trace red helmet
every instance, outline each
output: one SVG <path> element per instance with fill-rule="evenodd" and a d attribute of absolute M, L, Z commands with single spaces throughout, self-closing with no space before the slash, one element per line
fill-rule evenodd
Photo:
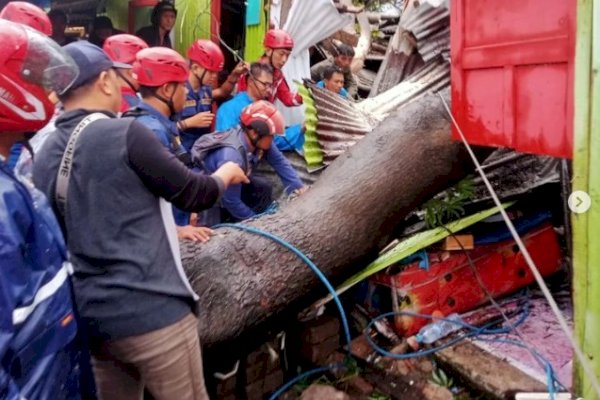
<path fill-rule="evenodd" d="M 44 126 L 53 114 L 54 106 L 48 98 L 48 92 L 53 91 L 62 94 L 71 86 L 77 77 L 79 70 L 75 63 L 53 40 L 37 31 L 6 20 L 0 19 L 0 92 L 0 132 L 14 132 L 35 131 Z"/>
<path fill-rule="evenodd" d="M 187 63 L 183 57 L 174 50 L 164 47 L 153 47 L 139 51 L 136 56 L 136 60 L 133 65 L 132 72 L 133 77 L 143 86 L 157 87 L 167 83 L 174 82 L 182 83 L 187 80 L 189 71 Z"/>
<path fill-rule="evenodd" d="M 199 39 L 194 42 L 188 50 L 187 55 L 192 62 L 196 63 L 205 69 L 209 71 L 219 72 L 223 70 L 224 66 L 224 56 L 219 46 L 213 42 L 208 40 Z"/>
<path fill-rule="evenodd" d="M 242 112 L 240 118 L 242 126 L 254 129 L 258 134 L 259 136 L 278 135 L 284 135 L 285 124 L 283 116 L 273 104 L 264 100 L 259 100 L 245 107 Z"/>
<path fill-rule="evenodd" d="M 294 42 L 292 38 L 288 33 L 283 30 L 275 29 L 271 29 L 266 33 L 263 44 L 265 48 L 276 49 L 287 49 L 291 50 L 294 46 Z"/>
<path fill-rule="evenodd" d="M 0 13 L 0 18 L 23 24 L 35 29 L 43 33 L 49 37 L 52 33 L 52 26 L 48 16 L 40 7 L 24 1 L 11 1 L 4 7 Z"/>
<path fill-rule="evenodd" d="M 103 49 L 112 61 L 128 64 L 133 64 L 136 58 L 137 53 L 142 50 L 148 48 L 148 46 L 146 42 L 136 36 L 128 34 L 119 34 L 108 37 L 104 42 Z"/>

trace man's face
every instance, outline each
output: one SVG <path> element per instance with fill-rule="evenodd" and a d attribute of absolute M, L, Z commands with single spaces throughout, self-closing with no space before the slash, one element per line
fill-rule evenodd
<path fill-rule="evenodd" d="M 252 96 L 255 100 L 259 100 L 268 99 L 273 83 L 273 75 L 265 72 L 261 72 L 258 77 L 252 77 L 250 78 L 254 87 L 255 91 L 253 91 Z"/>
<path fill-rule="evenodd" d="M 176 16 L 175 12 L 168 10 L 162 12 L 159 19 L 159 27 L 166 31 L 171 31 L 174 25 L 176 20 Z"/>
<path fill-rule="evenodd" d="M 350 56 L 342 55 L 338 55 L 334 60 L 335 65 L 342 69 L 345 73 L 346 72 L 350 71 L 350 67 L 354 57 Z"/>
<path fill-rule="evenodd" d="M 209 86 L 214 89 L 217 88 L 218 82 L 218 77 L 219 73 L 215 71 L 209 71 L 199 66 L 196 75 L 198 77 L 202 77 L 202 82 L 200 82 L 201 87 L 202 86 Z"/>
<path fill-rule="evenodd" d="M 269 150 L 272 144 L 273 140 L 273 136 L 269 135 L 268 136 L 264 136 L 260 138 L 257 142 L 256 147 L 261 150 L 265 151 Z"/>
<path fill-rule="evenodd" d="M 271 53 L 270 57 L 273 67 L 279 69 L 283 68 L 283 67 L 286 63 L 291 53 L 291 51 L 286 49 L 272 49 L 274 50 L 270 50 Z"/>
<path fill-rule="evenodd" d="M 324 82 L 325 88 L 337 94 L 339 94 L 340 90 L 344 87 L 344 77 L 342 73 L 336 72 L 337 73 L 333 73 L 331 79 L 325 79 Z"/>
<path fill-rule="evenodd" d="M 177 85 L 174 89 L 175 92 L 173 96 L 173 102 L 174 108 L 176 112 L 181 112 L 184 107 L 187 95 L 187 90 L 184 83 L 173 83 L 170 85 Z"/>

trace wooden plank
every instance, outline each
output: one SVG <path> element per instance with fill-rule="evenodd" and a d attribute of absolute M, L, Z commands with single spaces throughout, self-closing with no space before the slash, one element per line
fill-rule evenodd
<path fill-rule="evenodd" d="M 489 395 L 484 398 L 505 399 L 513 399 L 516 392 L 544 392 L 546 388 L 544 384 L 532 378 L 507 362 L 490 354 L 469 342 L 464 342 L 438 352 L 434 355 L 445 367 L 459 375 L 477 390 Z"/>
<path fill-rule="evenodd" d="M 577 0 L 577 33 L 574 90 L 574 101 L 577 106 L 574 111 L 574 133 L 573 190 L 582 190 L 591 194 L 593 206 L 588 214 L 572 214 L 573 232 L 573 291 L 575 332 L 579 342 L 592 362 L 597 376 L 600 371 L 600 356 L 597 337 L 600 332 L 597 321 L 600 314 L 594 304 L 598 300 L 592 298 L 594 290 L 598 290 L 599 279 L 597 275 L 598 264 L 594 265 L 592 255 L 598 258 L 598 251 L 592 248 L 599 238 L 592 236 L 599 228 L 593 226 L 592 220 L 597 222 L 599 210 L 594 210 L 600 204 L 599 183 L 590 179 L 599 173 L 592 168 L 598 168 L 599 157 L 596 148 L 592 153 L 592 146 L 600 143 L 600 134 L 597 130 L 600 126 L 595 115 L 596 132 L 592 130 L 592 108 L 595 99 L 596 107 L 600 99 L 597 88 L 600 84 L 597 79 L 592 80 L 592 46 L 598 47 L 599 41 L 593 39 L 593 34 L 600 22 L 594 14 L 600 12 L 600 2 L 596 0 Z M 575 363 L 574 387 L 576 392 L 588 399 L 599 399 L 593 393 L 582 369 L 579 363 Z M 596 87 L 592 91 L 592 84 Z"/>

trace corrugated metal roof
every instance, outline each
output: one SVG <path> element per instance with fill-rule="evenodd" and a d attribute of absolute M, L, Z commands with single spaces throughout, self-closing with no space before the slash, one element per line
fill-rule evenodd
<path fill-rule="evenodd" d="M 390 89 L 414 73 L 426 63 L 440 56 L 449 61 L 450 43 L 450 33 L 449 29 L 450 17 L 447 0 L 442 1 L 440 5 L 433 5 L 426 1 L 411 0 L 405 9 L 402 15 L 396 31 L 389 43 L 385 58 L 380 68 L 372 88 L 370 96 L 373 97 Z"/>
<path fill-rule="evenodd" d="M 314 100 L 318 120 L 316 128 L 317 139 L 323 155 L 323 162 L 326 166 L 371 131 L 384 118 L 392 111 L 415 99 L 429 91 L 436 91 L 449 85 L 450 81 L 450 73 L 449 64 L 439 57 L 430 62 L 410 77 L 392 89 L 376 97 L 365 100 L 359 103 L 353 103 L 330 91 L 308 84 Z"/>
<path fill-rule="evenodd" d="M 312 93 L 317 111 L 318 120 L 316 129 L 317 135 L 317 139 L 323 153 L 323 163 L 327 165 L 344 152 L 351 147 L 367 133 L 371 131 L 378 122 L 373 116 L 358 109 L 355 104 L 328 90 L 320 88 L 312 84 L 307 84 Z"/>
<path fill-rule="evenodd" d="M 426 92 L 431 91 L 437 91 L 449 85 L 450 83 L 450 67 L 448 62 L 439 57 L 423 66 L 409 77 L 391 89 L 377 96 L 365 100 L 357 105 L 357 107 L 367 113 L 372 114 L 377 118 L 382 119 L 390 112 L 422 95 Z"/>

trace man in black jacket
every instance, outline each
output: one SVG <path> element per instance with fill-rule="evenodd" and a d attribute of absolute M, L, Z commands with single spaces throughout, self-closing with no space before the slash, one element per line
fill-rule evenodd
<path fill-rule="evenodd" d="M 197 212 L 212 206 L 229 185 L 248 181 L 241 169 L 232 162 L 209 176 L 195 174 L 171 154 L 147 128 L 130 118 L 115 119 L 121 100 L 119 84 L 113 63 L 100 48 L 86 42 L 77 42 L 64 47 L 79 66 L 81 74 L 67 93 L 60 97 L 66 111 L 56 122 L 57 131 L 45 144 L 34 167 L 34 182 L 52 201 L 66 235 L 74 268 L 73 283 L 76 301 L 84 328 L 88 329 L 95 376 L 100 399 L 140 399 L 145 385 L 155 399 L 208 399 L 204 385 L 196 317 L 193 313 L 198 296 L 192 289 L 183 271 L 170 202 L 182 209 Z"/>
<path fill-rule="evenodd" d="M 145 41 L 150 47 L 154 47 L 158 46 L 172 48 L 172 44 L 169 36 L 170 32 L 173 28 L 176 21 L 177 11 L 171 2 L 164 0 L 155 5 L 151 15 L 151 25 L 142 28 L 137 31 L 136 35 Z"/>

